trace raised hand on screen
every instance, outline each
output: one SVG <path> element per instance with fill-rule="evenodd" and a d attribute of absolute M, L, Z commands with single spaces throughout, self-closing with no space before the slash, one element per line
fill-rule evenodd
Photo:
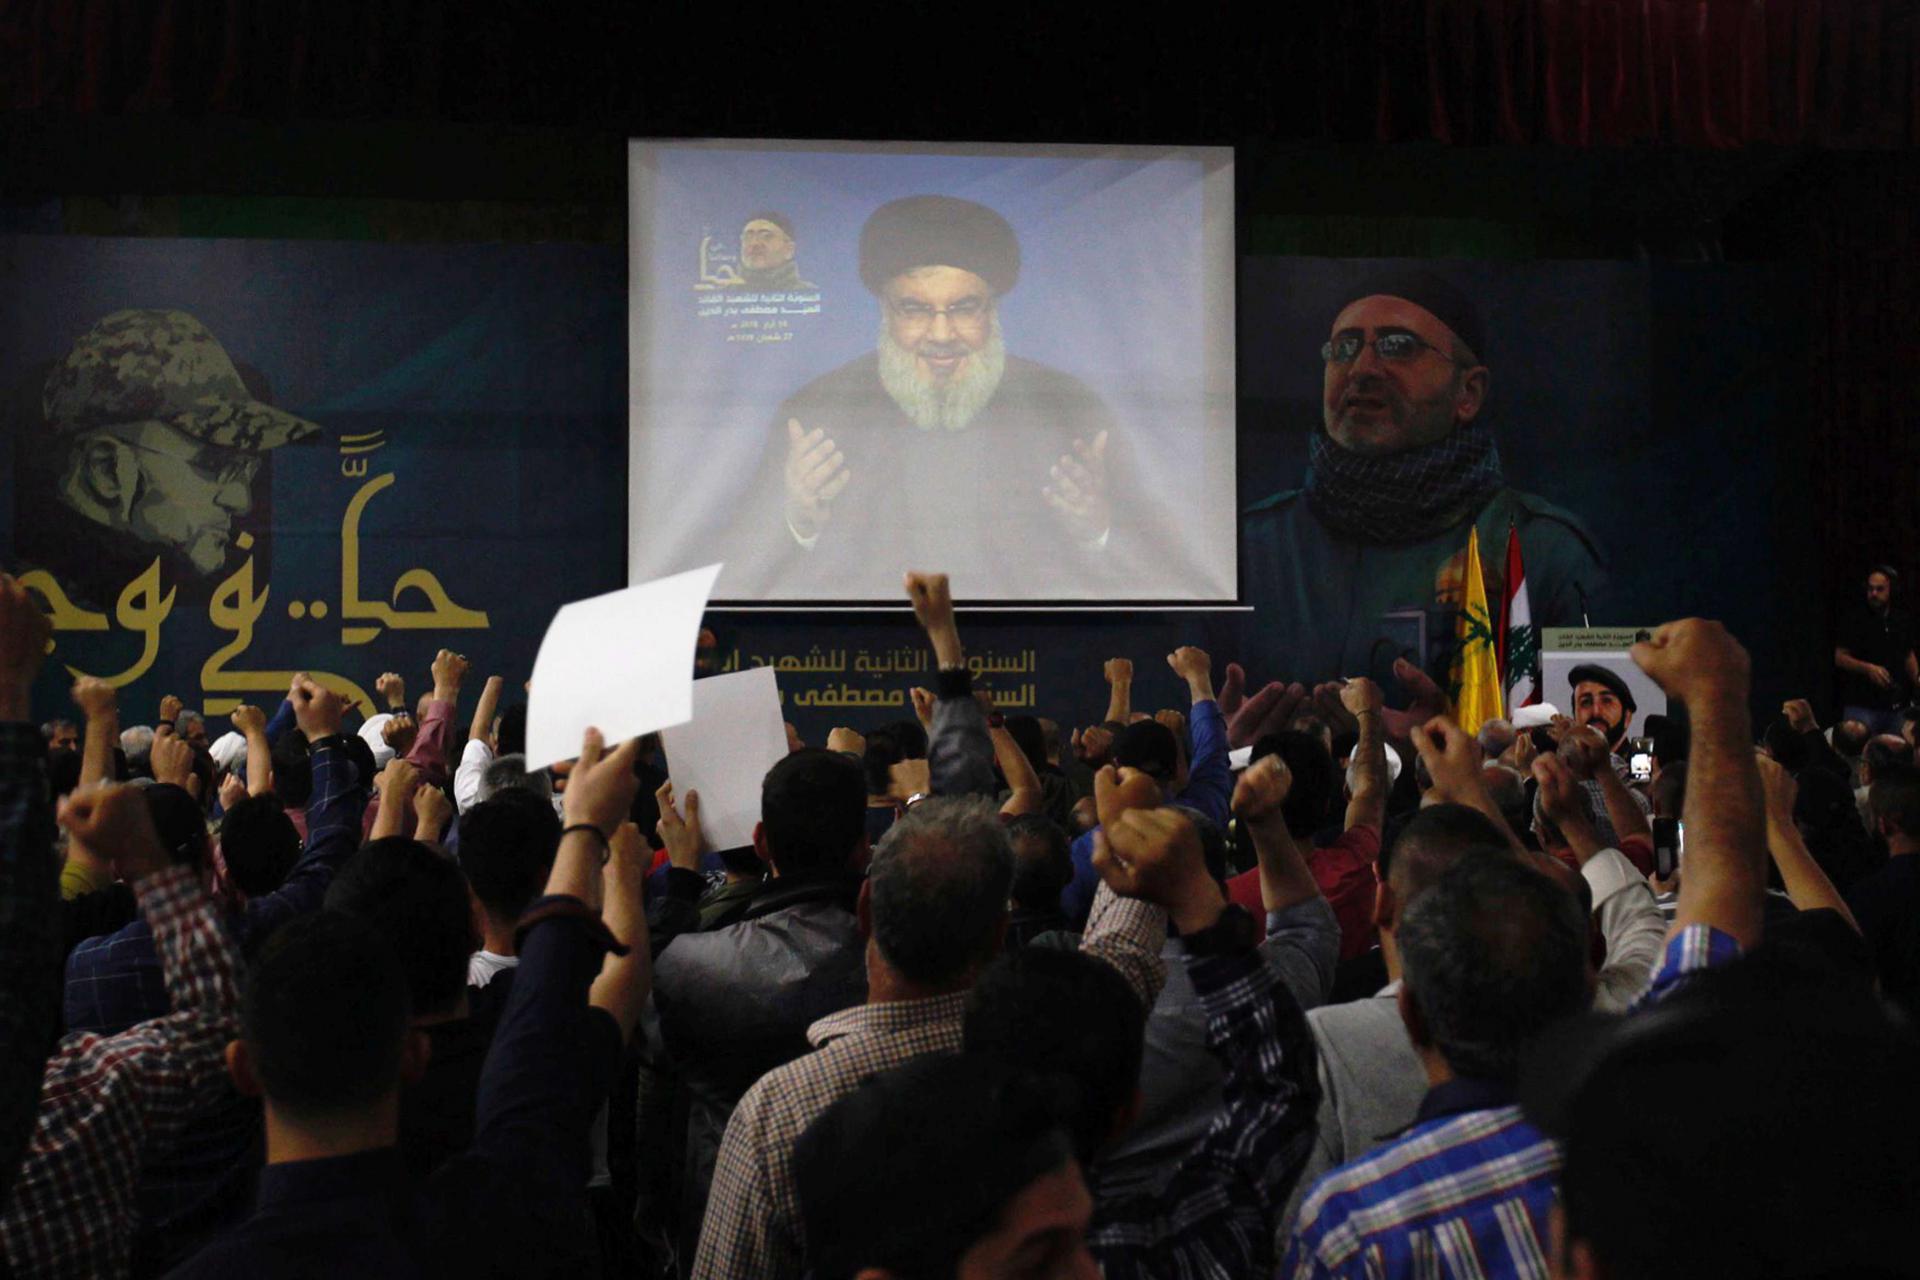
<path fill-rule="evenodd" d="M 1084 543 L 1098 542 L 1108 534 L 1111 522 L 1106 470 L 1107 431 L 1096 433 L 1091 442 L 1075 438 L 1071 453 L 1061 455 L 1049 470 L 1049 482 L 1041 489 L 1046 501 L 1074 537 Z"/>
<path fill-rule="evenodd" d="M 787 421 L 788 452 L 784 471 L 786 520 L 795 536 L 807 541 L 817 536 L 830 519 L 831 504 L 848 483 L 851 473 L 845 468 L 845 455 L 821 429 L 805 430 L 796 418 Z"/>

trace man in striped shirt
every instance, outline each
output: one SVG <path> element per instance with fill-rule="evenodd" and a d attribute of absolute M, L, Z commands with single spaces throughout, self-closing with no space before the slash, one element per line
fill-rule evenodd
<path fill-rule="evenodd" d="M 1558 1196 L 1561 1149 L 1520 1113 L 1516 1077 L 1521 1050 L 1550 1024 L 1585 1007 L 1584 932 L 1572 898 L 1532 870 L 1503 859 L 1468 857 L 1408 907 L 1400 937 L 1404 977 L 1399 1009 L 1431 1085 L 1414 1125 L 1399 1141 L 1330 1174 L 1308 1193 L 1281 1271 L 1287 1276 L 1547 1276 L 1548 1215 Z M 1697 970 L 1728 962 L 1759 940 L 1766 867 L 1760 784 L 1751 749 L 1747 653 L 1719 624 L 1691 619 L 1664 626 L 1633 650 L 1634 660 L 1689 712 L 1694 728 L 1685 814 L 1689 837 L 1688 871 L 1664 957 L 1643 1003 L 1659 999 Z"/>

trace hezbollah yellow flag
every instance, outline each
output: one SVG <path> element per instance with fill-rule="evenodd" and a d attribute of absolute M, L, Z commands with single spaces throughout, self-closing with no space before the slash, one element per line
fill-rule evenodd
<path fill-rule="evenodd" d="M 1452 675 L 1456 690 L 1456 714 L 1462 730 L 1474 735 L 1485 721 L 1503 715 L 1503 701 L 1490 611 L 1487 600 L 1476 528 L 1472 528 L 1467 550 L 1462 601 L 1456 625 L 1456 655 Z"/>

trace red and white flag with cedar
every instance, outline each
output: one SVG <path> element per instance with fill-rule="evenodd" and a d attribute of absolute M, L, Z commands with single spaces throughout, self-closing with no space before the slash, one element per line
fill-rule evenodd
<path fill-rule="evenodd" d="M 1506 552 L 1504 597 L 1499 624 L 1496 629 L 1501 676 L 1507 694 L 1506 703 L 1509 717 L 1517 708 L 1539 702 L 1539 637 L 1532 620 L 1517 529 L 1510 524 Z"/>

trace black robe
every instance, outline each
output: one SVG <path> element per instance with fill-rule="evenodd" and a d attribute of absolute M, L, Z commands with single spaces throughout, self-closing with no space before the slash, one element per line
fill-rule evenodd
<path fill-rule="evenodd" d="M 877 353 L 869 353 L 815 379 L 782 404 L 771 425 L 768 445 L 749 508 L 741 513 L 735 569 L 760 568 L 735 584 L 741 594 L 805 599 L 834 596 L 892 600 L 900 595 L 901 573 L 908 568 L 951 573 L 956 594 L 974 598 L 1100 598 L 1115 593 L 1125 549 L 1122 528 L 1138 528 L 1139 502 L 1129 481 L 1126 453 L 1107 408 L 1095 393 L 1069 374 L 1009 354 L 1001 382 L 984 409 L 962 430 L 921 429 L 897 406 L 880 381 Z M 823 429 L 843 454 L 851 479 L 832 504 L 831 517 L 811 549 L 802 546 L 786 525 L 784 480 L 789 418 L 806 430 Z M 1102 546 L 1082 543 L 1042 495 L 1051 469 L 1080 440 L 1088 444 L 1107 430 L 1107 483 L 1115 525 Z"/>

